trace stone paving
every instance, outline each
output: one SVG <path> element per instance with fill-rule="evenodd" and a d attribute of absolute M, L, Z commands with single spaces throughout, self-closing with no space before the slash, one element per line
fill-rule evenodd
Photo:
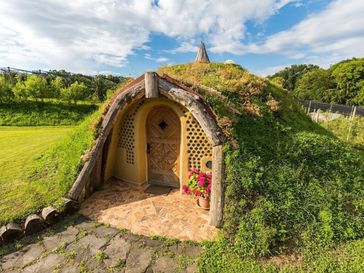
<path fill-rule="evenodd" d="M 66 273 L 81 272 L 79 273 L 94 272 L 159 273 L 197 272 L 197 259 L 202 248 L 196 243 L 160 238 L 150 238 L 143 236 L 134 235 L 127 231 L 105 226 L 79 215 L 69 217 L 61 222 L 39 234 L 27 237 L 16 243 L 0 247 L 0 272 L 28 272 L 47 273 L 51 272 Z"/>
<path fill-rule="evenodd" d="M 82 204 L 81 213 L 97 221 L 119 228 L 124 228 L 129 230 L 133 233 L 148 236 L 154 235 L 168 237 L 177 238 L 181 240 L 191 240 L 200 242 L 204 240 L 213 240 L 217 235 L 217 229 L 208 224 L 209 216 L 209 212 L 198 207 L 195 199 L 182 194 L 176 189 L 167 195 L 155 195 L 143 193 L 145 188 L 136 188 L 117 180 L 112 180 L 104 186 L 103 190 L 96 192 Z"/>

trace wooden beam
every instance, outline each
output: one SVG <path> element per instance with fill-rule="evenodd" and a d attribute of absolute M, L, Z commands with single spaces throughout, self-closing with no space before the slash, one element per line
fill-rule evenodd
<path fill-rule="evenodd" d="M 221 144 L 217 146 L 213 147 L 212 155 L 212 185 L 210 203 L 210 215 L 209 224 L 217 227 L 221 227 L 223 223 L 224 196 L 223 183 L 224 165 L 223 152 L 223 148 Z"/>
<path fill-rule="evenodd" d="M 68 198 L 78 201 L 81 194 L 89 178 L 98 158 L 102 151 L 102 149 L 107 137 L 110 133 L 113 126 L 115 122 L 116 117 L 119 110 L 135 99 L 143 98 L 144 94 L 144 81 L 142 81 L 137 84 L 120 93 L 108 111 L 103 120 L 100 131 L 101 132 L 94 144 L 91 150 L 89 159 L 85 163 L 80 172 L 75 182 L 72 187 L 68 193 Z"/>
<path fill-rule="evenodd" d="M 158 75 L 154 72 L 146 72 L 145 75 L 145 97 L 148 98 L 157 98 L 159 97 L 158 80 Z"/>
<path fill-rule="evenodd" d="M 169 99 L 174 101 L 182 105 L 187 108 L 198 122 L 207 136 L 211 142 L 213 146 L 220 145 L 224 141 L 224 137 L 222 132 L 216 123 L 213 117 L 209 114 L 204 105 L 200 100 L 200 97 L 175 86 L 175 85 L 161 78 L 160 77 L 159 82 L 160 93 L 165 96 Z"/>

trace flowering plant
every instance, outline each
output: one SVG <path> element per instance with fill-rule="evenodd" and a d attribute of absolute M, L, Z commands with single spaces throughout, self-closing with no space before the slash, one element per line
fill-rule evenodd
<path fill-rule="evenodd" d="M 191 194 L 205 199 L 209 199 L 211 191 L 212 180 L 212 176 L 210 172 L 201 172 L 199 169 L 195 168 L 190 171 L 188 177 L 189 179 L 186 185 L 183 185 L 183 191 L 187 194 Z"/>

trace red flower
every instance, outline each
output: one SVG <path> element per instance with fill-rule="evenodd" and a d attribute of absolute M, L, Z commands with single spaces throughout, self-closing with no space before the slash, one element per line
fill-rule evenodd
<path fill-rule="evenodd" d="M 182 186 L 183 191 L 187 194 L 190 194 L 191 192 L 191 190 L 185 185 Z"/>
<path fill-rule="evenodd" d="M 197 178 L 197 182 L 201 185 L 198 186 L 203 187 L 206 180 L 206 174 L 204 173 L 200 173 Z"/>
<path fill-rule="evenodd" d="M 194 190 L 194 194 L 197 196 L 201 196 L 202 192 L 198 190 Z"/>
<path fill-rule="evenodd" d="M 205 180 L 203 179 L 198 180 L 198 184 L 197 182 L 198 187 L 204 187 L 205 183 Z"/>
<path fill-rule="evenodd" d="M 191 176 L 193 176 L 195 174 L 199 174 L 199 170 L 196 168 L 193 169 L 189 172 L 188 177 L 190 180 Z"/>

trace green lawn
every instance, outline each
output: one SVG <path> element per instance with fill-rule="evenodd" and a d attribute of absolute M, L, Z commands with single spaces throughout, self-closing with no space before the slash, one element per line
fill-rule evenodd
<path fill-rule="evenodd" d="M 40 200 L 46 195 L 50 185 L 40 185 L 31 179 L 37 158 L 54 144 L 65 138 L 74 127 L 0 127 L 0 213 L 0 223 L 26 213 L 38 205 Z"/>

